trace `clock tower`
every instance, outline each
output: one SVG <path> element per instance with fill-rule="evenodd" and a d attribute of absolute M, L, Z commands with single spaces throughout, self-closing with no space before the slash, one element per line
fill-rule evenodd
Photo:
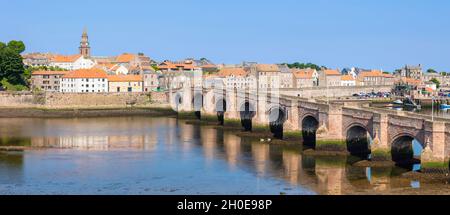
<path fill-rule="evenodd" d="M 90 58 L 90 47 L 88 39 L 87 31 L 85 28 L 82 35 L 82 38 L 80 44 L 79 50 L 81 55 L 82 55 L 86 58 Z"/>

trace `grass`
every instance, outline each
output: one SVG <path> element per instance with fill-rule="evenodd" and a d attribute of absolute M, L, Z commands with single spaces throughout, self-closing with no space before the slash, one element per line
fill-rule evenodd
<path fill-rule="evenodd" d="M 317 140 L 316 143 L 316 150 L 319 151 L 346 151 L 347 149 L 347 145 L 345 141 L 341 140 Z"/>
<path fill-rule="evenodd" d="M 422 162 L 422 168 L 426 168 L 430 169 L 435 168 L 449 168 L 449 161 L 444 161 L 446 162 Z"/>
<path fill-rule="evenodd" d="M 202 121 L 213 122 L 218 122 L 218 117 L 214 115 L 210 115 L 204 114 L 202 112 L 201 119 Z"/>
<path fill-rule="evenodd" d="M 230 127 L 238 127 L 238 128 L 242 127 L 241 121 L 237 119 L 225 119 L 224 121 L 224 125 Z"/>
<path fill-rule="evenodd" d="M 387 150 L 379 149 L 374 149 L 376 150 L 372 150 L 372 160 L 377 161 L 387 161 L 392 159 L 390 150 L 386 149 Z"/>
<path fill-rule="evenodd" d="M 196 119 L 196 117 L 194 112 L 178 112 L 178 118 L 181 119 Z"/>

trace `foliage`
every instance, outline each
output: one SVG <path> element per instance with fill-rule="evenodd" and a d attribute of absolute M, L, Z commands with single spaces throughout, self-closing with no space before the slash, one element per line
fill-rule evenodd
<path fill-rule="evenodd" d="M 27 68 L 32 72 L 35 71 L 68 71 L 67 69 L 61 68 L 57 66 L 31 66 Z"/>
<path fill-rule="evenodd" d="M 440 83 L 441 85 L 440 81 L 435 78 L 431 79 L 430 81 L 436 84 L 437 88 L 440 88 Z"/>
<path fill-rule="evenodd" d="M 155 71 L 159 71 L 159 69 L 157 65 L 151 65 L 151 66 Z"/>
<path fill-rule="evenodd" d="M 1 79 L 0 85 L 9 90 L 26 90 L 27 81 L 27 77 L 30 75 L 30 71 L 26 71 L 24 66 L 22 57 L 20 54 L 25 50 L 25 46 L 22 41 L 16 41 L 12 40 L 7 44 L 0 42 L 0 81 Z"/>
<path fill-rule="evenodd" d="M 437 73 L 437 71 L 433 69 L 431 69 L 431 68 L 427 70 L 427 73 Z"/>
<path fill-rule="evenodd" d="M 288 64 L 287 65 L 288 67 L 292 69 L 293 68 L 302 69 L 306 69 L 308 68 L 317 70 L 321 70 L 321 68 L 328 69 L 324 66 L 319 66 L 315 64 L 311 63 L 304 63 L 294 62 L 296 63 Z"/>
<path fill-rule="evenodd" d="M 0 85 L 2 85 L 6 90 L 11 91 L 24 91 L 28 90 L 28 87 L 24 85 L 20 84 L 16 84 L 16 85 L 9 83 L 7 79 L 5 78 L 3 78 L 1 82 L 0 80 Z"/>
<path fill-rule="evenodd" d="M 17 41 L 13 40 L 8 43 L 7 47 L 15 51 L 15 52 L 20 54 L 21 53 L 24 51 L 25 51 L 25 46 L 23 42 L 21 41 Z"/>

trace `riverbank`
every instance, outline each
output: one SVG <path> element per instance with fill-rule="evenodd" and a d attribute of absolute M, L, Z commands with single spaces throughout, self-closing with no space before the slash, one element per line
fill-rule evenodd
<path fill-rule="evenodd" d="M 175 116 L 178 114 L 169 107 L 170 106 L 164 105 L 149 105 L 147 106 L 135 106 L 131 107 L 117 106 L 84 107 L 64 107 L 58 108 L 36 107 L 19 107 L 15 108 L 9 107 L 0 107 L 0 118 L 62 118 L 85 117 L 105 117 L 128 116 L 139 116 L 141 115 L 157 117 L 164 116 Z"/>

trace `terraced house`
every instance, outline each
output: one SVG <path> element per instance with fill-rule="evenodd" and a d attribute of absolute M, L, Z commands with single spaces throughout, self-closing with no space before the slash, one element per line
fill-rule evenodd
<path fill-rule="evenodd" d="M 59 92 L 60 90 L 60 81 L 62 76 L 66 75 L 69 71 L 34 71 L 36 72 L 32 72 L 31 79 L 31 88 L 32 90 L 36 90 L 36 89 L 48 92 Z"/>
<path fill-rule="evenodd" d="M 106 78 L 108 78 L 109 88 L 109 92 L 143 92 L 143 77 L 140 75 L 110 75 Z"/>
<path fill-rule="evenodd" d="M 60 92 L 67 93 L 77 93 L 104 92 L 108 92 L 108 77 L 105 71 L 98 69 L 81 69 L 79 70 L 75 70 L 68 73 L 61 77 L 61 81 Z"/>

